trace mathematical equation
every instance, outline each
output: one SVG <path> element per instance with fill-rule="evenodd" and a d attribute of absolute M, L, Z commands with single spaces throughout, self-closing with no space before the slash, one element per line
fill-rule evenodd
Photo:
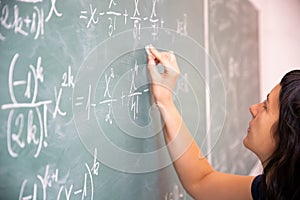
<path fill-rule="evenodd" d="M 61 102 L 65 89 L 66 91 L 69 87 L 72 91 L 75 86 L 74 77 L 71 66 L 68 66 L 68 70 L 62 73 L 59 89 L 55 86 L 53 87 L 54 93 L 54 100 L 47 99 L 42 101 L 38 99 L 39 88 L 40 84 L 44 82 L 44 68 L 42 62 L 42 58 L 38 57 L 35 64 L 30 64 L 26 75 L 21 79 L 14 76 L 22 66 L 16 64 L 21 63 L 19 54 L 18 53 L 13 56 L 9 67 L 8 86 L 10 98 L 12 103 L 2 105 L 1 110 L 9 110 L 7 121 L 7 146 L 9 154 L 13 157 L 18 157 L 20 152 L 26 148 L 35 148 L 34 158 L 38 157 L 42 149 L 48 146 L 47 140 L 48 134 L 48 115 L 54 119 L 58 116 L 65 117 L 67 113 L 61 106 Z M 133 120 L 137 120 L 140 112 L 140 103 L 142 95 L 149 95 L 149 88 L 137 88 L 136 79 L 140 76 L 141 68 L 135 60 L 135 64 L 130 69 L 130 85 L 127 91 L 122 91 L 118 97 L 113 97 L 111 92 L 115 79 L 115 73 L 113 68 L 104 74 L 105 82 L 105 89 L 101 97 L 98 102 L 93 102 L 91 98 L 93 85 L 90 84 L 87 89 L 87 96 L 75 96 L 74 106 L 84 106 L 87 114 L 87 120 L 90 120 L 91 108 L 102 109 L 107 110 L 103 118 L 108 124 L 113 124 L 112 108 L 113 104 L 119 103 L 123 106 L 127 106 L 131 113 Z M 188 77 L 185 73 L 178 81 L 176 92 L 182 91 L 188 93 Z M 52 112 L 49 111 L 49 106 L 53 107 Z"/>
<path fill-rule="evenodd" d="M 42 149 L 48 146 L 47 140 L 48 134 L 48 121 L 49 105 L 54 105 L 54 109 L 52 113 L 52 118 L 55 119 L 57 115 L 66 116 L 66 112 L 62 111 L 60 104 L 64 89 L 75 87 L 74 80 L 70 66 L 68 67 L 68 71 L 64 72 L 61 77 L 61 83 L 58 93 L 55 86 L 54 89 L 55 100 L 53 101 L 49 99 L 45 100 L 39 100 L 38 98 L 39 88 L 40 84 L 44 82 L 44 69 L 41 56 L 37 58 L 36 64 L 29 64 L 27 73 L 22 78 L 17 76 L 19 70 L 26 69 L 26 66 L 18 65 L 17 64 L 20 58 L 20 56 L 17 52 L 12 59 L 9 67 L 8 86 L 11 103 L 2 105 L 1 110 L 9 110 L 7 122 L 7 146 L 9 154 L 14 158 L 19 156 L 19 152 L 26 148 L 30 148 L 29 146 L 35 149 L 34 158 L 38 157 Z"/>
<path fill-rule="evenodd" d="M 85 110 L 87 111 L 87 120 L 91 119 L 90 118 L 91 108 L 92 106 L 95 110 L 99 110 L 98 107 L 101 106 L 107 106 L 107 111 L 104 118 L 106 123 L 112 124 L 113 120 L 112 115 L 113 103 L 115 104 L 119 103 L 123 106 L 128 105 L 128 107 L 133 116 L 133 120 L 137 119 L 139 111 L 139 105 L 140 97 L 145 94 L 148 94 L 149 90 L 148 88 L 142 89 L 137 88 L 136 84 L 136 80 L 138 76 L 140 76 L 141 67 L 137 63 L 135 60 L 135 64 L 130 70 L 130 85 L 127 91 L 122 91 L 117 98 L 113 96 L 111 90 L 115 87 L 115 83 L 117 82 L 114 70 L 114 68 L 110 68 L 104 75 L 105 81 L 105 89 L 103 92 L 102 97 L 96 102 L 92 102 L 91 97 L 92 86 L 93 85 L 89 84 L 87 89 L 88 93 L 86 97 L 84 96 L 76 96 L 74 106 L 85 106 Z M 129 105 L 125 103 L 129 101 Z"/>
<path fill-rule="evenodd" d="M 29 181 L 28 179 L 24 179 L 21 185 L 19 196 L 19 200 L 26 200 L 30 199 L 33 200 L 40 199 L 47 200 L 47 193 L 50 189 L 59 187 L 58 191 L 51 190 L 51 194 L 57 194 L 56 197 L 57 200 L 62 199 L 67 199 L 67 200 L 78 197 L 83 200 L 84 199 L 93 199 L 94 195 L 94 178 L 99 175 L 99 170 L 100 164 L 97 160 L 97 148 L 94 151 L 94 158 L 93 163 L 90 167 L 86 162 L 85 165 L 84 179 L 82 180 L 82 184 L 76 185 L 72 184 L 66 182 L 69 176 L 69 172 L 65 176 L 60 174 L 58 168 L 51 168 L 50 165 L 46 165 L 43 175 L 39 174 L 36 175 L 36 181 Z M 38 188 L 41 188 L 42 191 L 39 191 Z"/>
<path fill-rule="evenodd" d="M 47 15 L 44 11 L 44 9 L 39 7 L 44 0 L 16 0 L 19 2 L 25 4 L 34 4 L 31 15 L 27 15 L 23 16 L 20 15 L 20 6 L 16 4 L 12 6 L 8 4 L 5 4 L 0 1 L 1 8 L 0 22 L 0 26 L 4 29 L 8 31 L 7 35 L 11 32 L 25 36 L 29 36 L 32 35 L 34 39 L 38 39 L 40 36 L 44 35 L 45 29 L 45 23 L 49 22 L 53 15 L 61 18 L 62 14 L 56 7 L 56 0 L 51 0 L 51 7 Z M 6 37 L 4 33 L 0 32 L 0 41 L 5 41 Z"/>
<path fill-rule="evenodd" d="M 2 57 L 7 56 L 7 66 L 3 66 L 3 80 L 8 78 L 3 85 L 8 92 L 7 98 L 3 98 L 5 102 L 1 105 L 1 109 L 5 115 L 1 115 L 6 126 L 3 132 L 7 150 L 9 157 L 22 159 L 27 156 L 43 160 L 44 153 L 52 147 L 51 141 L 56 135 L 56 126 L 65 125 L 61 123 L 61 119 L 73 118 L 71 106 L 84 107 L 88 121 L 91 117 L 92 109 L 96 110 L 100 120 L 109 126 L 117 125 L 114 114 L 123 115 L 122 111 L 114 112 L 114 104 L 128 109 L 131 119 L 138 121 L 140 116 L 146 116 L 142 109 L 145 104 L 145 99 L 150 95 L 148 86 L 139 87 L 139 80 L 145 78 L 145 63 L 139 64 L 137 60 L 133 61 L 127 72 L 128 76 L 126 84 L 119 80 L 121 69 L 115 67 L 109 68 L 104 74 L 97 89 L 93 83 L 87 85 L 86 89 L 81 94 L 72 98 L 69 94 L 73 92 L 75 87 L 74 68 L 68 63 L 62 64 L 66 66 L 48 66 L 48 60 L 54 58 L 52 53 L 50 58 L 42 54 L 31 56 L 32 60 L 27 61 L 22 51 L 32 51 L 31 45 L 39 44 L 39 39 L 47 41 L 47 26 L 57 18 L 74 17 L 67 15 L 68 11 L 64 11 L 60 5 L 63 1 L 53 0 L 20 0 L 8 1 L 0 0 L 0 41 L 12 43 L 9 37 L 13 35 L 29 38 L 30 43 L 23 43 L 14 50 L 6 50 L 4 47 Z M 83 162 L 80 181 L 72 182 L 70 172 L 64 173 L 54 164 L 49 161 L 38 166 L 40 170 L 18 181 L 19 199 L 26 200 L 46 199 L 55 196 L 56 199 L 94 199 L 94 187 L 100 164 L 97 160 L 97 149 L 95 149 L 93 163 Z M 150 0 L 147 5 L 143 5 L 141 0 L 132 0 L 133 8 L 124 8 L 118 0 L 108 0 L 108 5 L 103 10 L 91 3 L 81 10 L 75 19 L 85 23 L 87 30 L 103 23 L 107 28 L 107 36 L 111 37 L 122 29 L 119 25 L 125 25 L 132 28 L 133 39 L 141 40 L 142 28 L 152 28 L 153 40 L 157 39 L 159 30 L 165 26 L 165 20 L 157 14 L 159 0 Z M 184 74 L 178 81 L 175 92 L 189 92 L 188 75 Z M 187 15 L 183 13 L 183 19 L 177 19 L 177 35 L 187 35 Z M 185 195 L 178 186 L 174 186 L 173 190 L 165 195 L 165 199 L 183 199 Z M 113 90 L 117 83 L 122 85 L 122 91 L 117 93 Z M 99 88 L 101 88 L 96 100 L 92 98 L 94 93 Z M 63 104 L 67 101 L 73 99 L 72 104 Z M 50 47 L 47 52 L 53 51 Z M 146 12 L 142 7 L 148 8 Z M 69 47 L 66 41 L 66 49 Z M 54 83 L 50 81 L 55 79 Z"/>
<path fill-rule="evenodd" d="M 142 75 L 142 71 L 146 69 L 142 67 L 141 68 L 136 59 L 134 66 L 131 66 L 128 73 L 129 79 L 129 84 L 126 84 L 123 80 L 116 80 L 115 69 L 111 68 L 104 73 L 105 88 L 101 95 L 103 95 L 97 100 L 92 99 L 94 89 L 92 84 L 88 84 L 86 89 L 87 93 L 87 96 L 80 95 L 75 97 L 74 104 L 75 107 L 83 107 L 87 113 L 86 119 L 90 121 L 91 113 L 91 109 L 98 110 L 100 114 L 104 114 L 104 116 L 100 116 L 106 122 L 113 125 L 113 105 L 120 105 L 129 109 L 130 116 L 132 117 L 133 121 L 135 121 L 139 118 L 139 114 L 144 115 L 146 114 L 140 112 L 140 106 L 144 100 L 143 95 L 149 95 L 149 83 L 145 82 L 139 88 L 139 84 L 137 80 L 144 79 L 148 79 Z M 189 93 L 188 77 L 188 73 L 184 73 L 184 75 L 179 78 L 176 89 L 175 90 L 177 94 L 180 92 Z M 112 95 L 112 90 L 117 87 L 116 83 L 122 84 L 122 90 L 116 95 Z M 119 110 L 116 109 L 114 114 L 121 114 Z M 123 89 L 128 85 L 127 91 Z M 106 108 L 102 109 L 104 105 Z M 103 110 L 107 110 L 104 113 Z"/>
<path fill-rule="evenodd" d="M 128 25 L 129 20 L 132 24 L 133 39 L 141 39 L 141 29 L 145 27 L 152 27 L 152 32 L 153 40 L 156 40 L 160 28 L 164 28 L 164 20 L 157 15 L 156 9 L 158 0 L 152 0 L 152 6 L 151 13 L 141 13 L 139 8 L 140 4 L 139 0 L 134 0 L 134 10 L 132 13 L 128 13 L 128 9 L 125 8 L 124 11 L 117 11 L 118 4 L 116 0 L 110 0 L 110 1 L 107 7 L 104 11 L 99 11 L 93 4 L 89 4 L 89 8 L 85 10 L 81 10 L 79 18 L 86 23 L 86 28 L 91 28 L 92 25 L 96 25 L 100 23 L 108 23 L 107 33 L 110 38 L 116 31 L 118 29 L 117 24 L 117 20 L 123 21 L 124 25 Z M 21 17 L 22 10 L 21 9 L 22 5 L 13 5 L 5 4 L 0 0 L 1 9 L 0 20 L 0 27 L 8 31 L 4 32 L 0 31 L 0 41 L 5 41 L 7 36 L 11 32 L 25 36 L 32 36 L 35 40 L 44 35 L 45 33 L 45 24 L 49 22 L 53 16 L 62 17 L 63 13 L 57 8 L 56 3 L 57 0 L 51 0 L 50 10 L 46 14 L 44 9 L 40 7 L 44 0 L 15 0 L 22 4 L 32 4 L 34 5 L 29 15 L 27 14 Z M 176 30 L 177 34 L 187 36 L 187 15 L 183 13 L 183 19 L 177 19 L 177 25 Z"/>
<path fill-rule="evenodd" d="M 98 8 L 93 5 L 94 4 L 89 4 L 89 9 L 81 11 L 80 15 L 80 19 L 85 20 L 86 24 L 86 28 L 90 28 L 91 26 L 102 22 L 104 23 L 108 22 L 108 29 L 107 33 L 110 38 L 118 27 L 116 25 L 118 20 L 122 20 L 124 23 L 124 25 L 127 25 L 128 21 L 131 21 L 133 25 L 132 29 L 133 31 L 133 35 L 134 39 L 140 39 L 141 33 L 141 29 L 150 25 L 144 25 L 144 23 L 151 24 L 152 30 L 152 35 L 154 39 L 157 37 L 158 32 L 158 28 L 164 28 L 164 20 L 158 17 L 156 12 L 156 8 L 158 0 L 152 0 L 152 6 L 151 13 L 146 14 L 144 13 L 141 14 L 139 7 L 141 6 L 139 0 L 134 0 L 134 10 L 132 13 L 128 13 L 128 9 L 125 8 L 124 11 L 117 11 L 118 5 L 117 0 L 110 0 L 107 9 L 108 10 L 104 9 L 104 11 L 98 11 Z"/>

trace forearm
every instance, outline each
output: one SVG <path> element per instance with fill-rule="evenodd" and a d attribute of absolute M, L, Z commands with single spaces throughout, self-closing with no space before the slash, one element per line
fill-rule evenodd
<path fill-rule="evenodd" d="M 185 188 L 194 198 L 214 200 L 217 199 L 252 199 L 251 192 L 251 184 L 253 180 L 253 177 L 231 175 L 217 172 L 213 170 L 213 169 L 204 156 L 184 123 L 182 118 L 172 100 L 172 92 L 175 86 L 176 81 L 180 75 L 180 71 L 176 61 L 174 53 L 162 52 L 157 51 L 154 47 L 149 47 L 148 64 L 148 68 L 152 82 L 151 87 L 155 101 L 159 108 L 164 122 L 163 129 L 165 140 L 175 168 L 181 182 Z M 164 71 L 162 73 L 158 71 L 157 66 L 158 62 L 164 67 Z"/>
<path fill-rule="evenodd" d="M 176 107 L 172 101 L 168 103 L 162 104 L 158 104 L 164 123 L 164 128 L 163 130 L 165 139 L 168 146 L 168 149 L 171 157 L 174 162 L 174 165 L 180 179 L 184 186 L 188 191 L 192 191 L 195 184 L 200 184 L 204 177 L 214 171 L 210 164 L 209 164 L 207 160 L 202 154 L 202 153 L 194 139 L 190 133 L 183 120 Z"/>

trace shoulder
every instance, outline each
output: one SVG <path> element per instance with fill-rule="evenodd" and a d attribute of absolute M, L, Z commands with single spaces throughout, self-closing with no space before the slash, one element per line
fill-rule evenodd
<path fill-rule="evenodd" d="M 263 199 L 262 190 L 262 175 L 259 175 L 255 177 L 252 183 L 251 188 L 251 192 L 253 199 L 254 200 L 259 200 Z"/>

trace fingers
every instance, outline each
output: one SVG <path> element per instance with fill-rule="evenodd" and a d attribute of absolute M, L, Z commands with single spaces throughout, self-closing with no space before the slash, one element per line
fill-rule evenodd
<path fill-rule="evenodd" d="M 164 72 L 166 73 L 171 70 L 177 73 L 181 73 L 177 64 L 175 55 L 173 51 L 165 52 L 161 52 L 159 51 L 151 45 L 146 46 L 146 48 L 148 56 L 148 67 L 151 63 L 151 65 L 157 65 L 159 62 L 164 68 Z M 153 70 L 157 70 L 157 69 L 152 67 L 151 69 Z"/>
<path fill-rule="evenodd" d="M 151 45 L 148 45 L 147 47 L 149 54 L 149 55 L 153 56 L 156 63 L 156 64 L 161 63 L 162 66 L 165 67 L 170 67 L 172 65 L 172 61 L 176 60 L 175 59 L 175 56 L 173 52 L 161 52 L 159 51 Z"/>
<path fill-rule="evenodd" d="M 166 65 L 168 61 L 167 60 L 165 57 L 166 52 L 161 52 L 159 51 L 151 45 L 148 45 L 149 54 L 153 56 L 155 58 L 156 64 L 160 63 L 164 66 Z"/>
<path fill-rule="evenodd" d="M 152 55 L 148 55 L 148 65 L 156 65 L 155 59 Z"/>
<path fill-rule="evenodd" d="M 154 57 L 152 55 L 148 55 L 148 69 L 150 73 L 151 77 L 153 77 L 153 78 L 158 76 L 159 74 L 159 73 L 156 66 L 157 64 Z"/>

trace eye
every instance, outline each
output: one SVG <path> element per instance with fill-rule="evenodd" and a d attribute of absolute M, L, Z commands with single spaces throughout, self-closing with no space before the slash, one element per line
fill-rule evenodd
<path fill-rule="evenodd" d="M 266 111 L 267 109 L 267 104 L 266 100 L 264 101 L 263 102 L 263 107 Z"/>

